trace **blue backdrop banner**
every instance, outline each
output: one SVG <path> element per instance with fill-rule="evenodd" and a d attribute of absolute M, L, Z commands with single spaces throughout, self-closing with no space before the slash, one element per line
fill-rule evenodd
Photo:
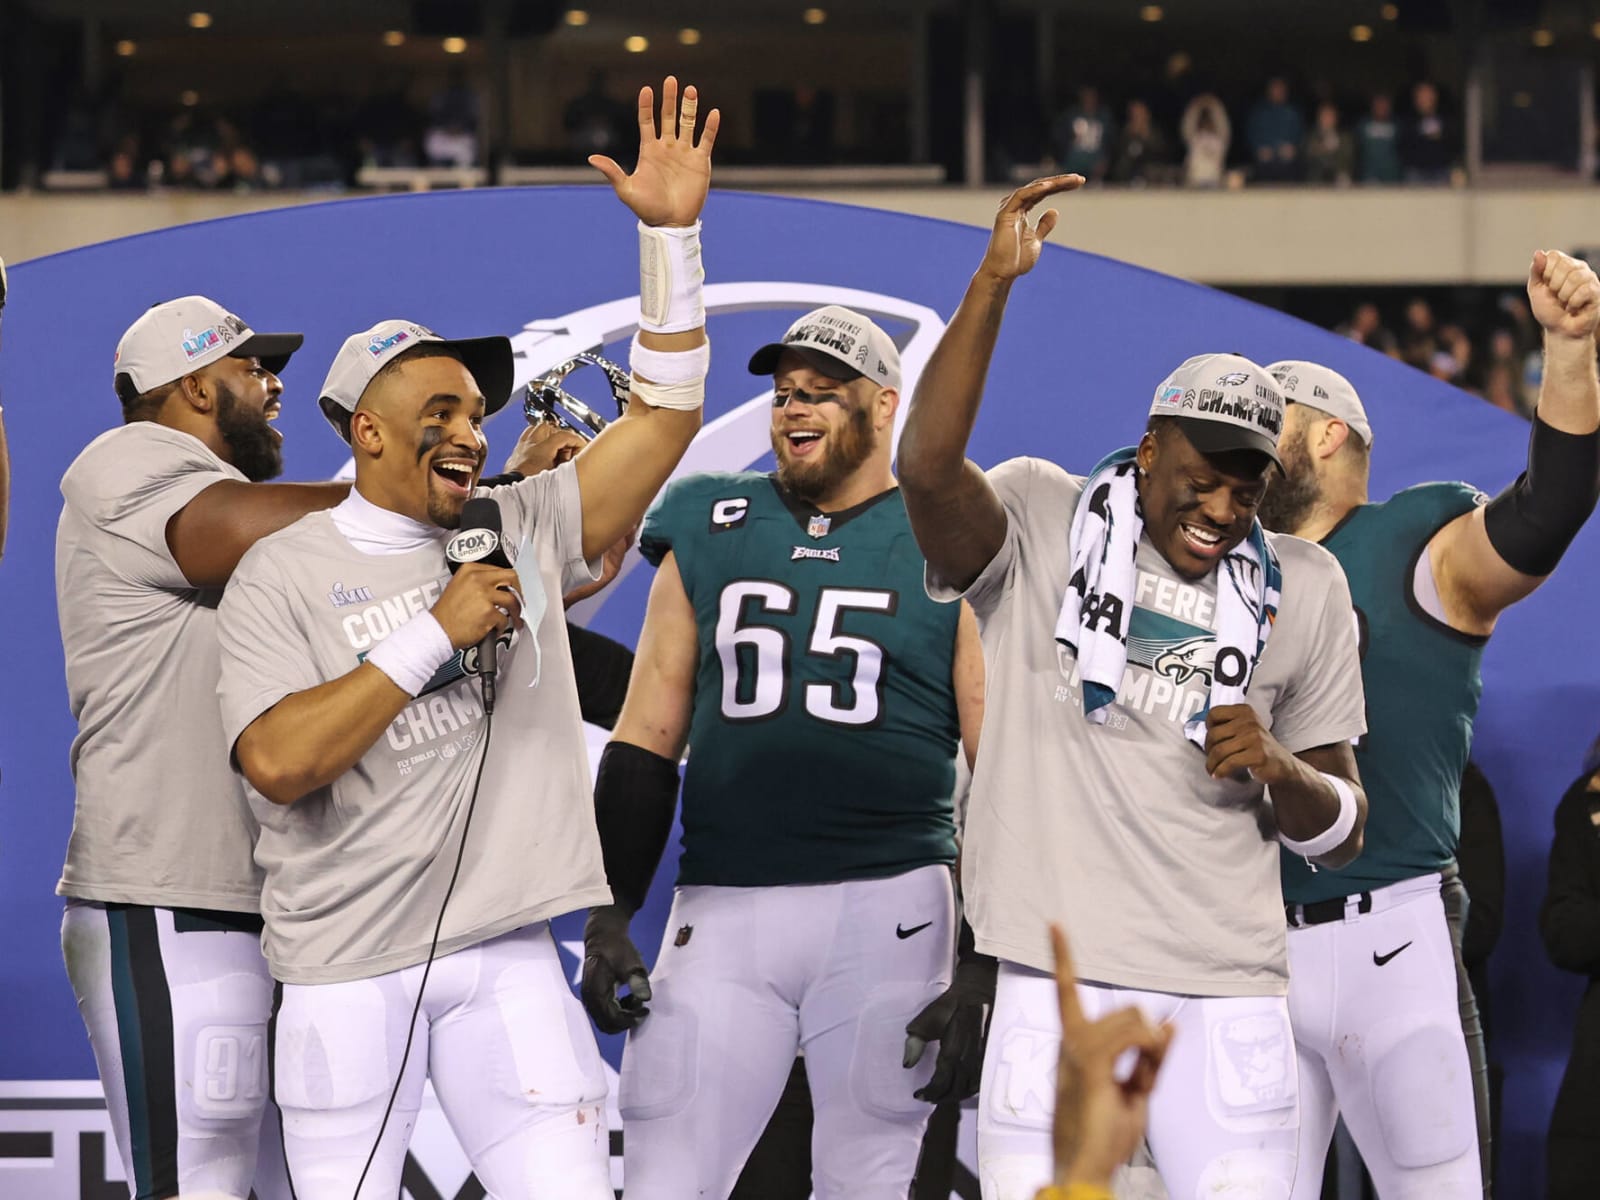
<path fill-rule="evenodd" d="M 89 440 L 121 419 L 111 386 L 113 349 L 120 334 L 149 304 L 196 291 L 214 297 L 258 329 L 304 330 L 307 344 L 283 375 L 286 478 L 328 478 L 346 465 L 347 451 L 318 413 L 314 393 L 343 337 L 389 316 L 416 319 L 450 337 L 502 333 L 515 338 L 520 384 L 582 350 L 599 349 L 624 362 L 637 311 L 637 240 L 632 219 L 606 188 L 478 191 L 342 201 L 176 228 L 14 266 L 0 374 L 14 473 L 9 551 L 0 570 L 0 670 L 7 681 L 0 730 L 0 912 L 5 913 L 0 1028 L 0 1130 L 79 1130 L 95 1068 L 59 955 L 60 900 L 53 895 L 72 818 L 71 737 L 53 586 L 53 545 L 62 471 Z M 1135 441 L 1157 382 L 1185 356 L 1231 350 L 1258 360 L 1313 358 L 1347 374 L 1361 392 L 1374 424 L 1373 497 L 1425 479 L 1464 479 L 1494 493 L 1522 469 L 1527 431 L 1522 423 L 1413 370 L 1303 323 L 1202 287 L 1054 246 L 1014 292 L 971 451 L 983 467 L 1018 454 L 1043 455 L 1083 473 L 1109 449 Z M 1544 1128 L 1565 1058 L 1580 982 L 1548 965 L 1535 930 L 1554 807 L 1600 723 L 1600 632 L 1587 620 L 1600 579 L 1596 531 L 1583 533 L 1553 581 L 1502 620 L 1485 657 L 1485 693 L 1474 754 L 1500 796 L 1508 866 L 1506 930 L 1493 965 L 1495 1054 L 1506 1070 L 1501 1178 L 1522 1181 L 1518 1194 L 1542 1194 Z M 684 469 L 770 467 L 764 386 L 743 370 L 748 355 L 810 306 L 839 301 L 873 313 L 902 346 L 908 395 L 987 241 L 982 230 L 841 205 L 714 193 L 703 217 L 712 359 L 705 427 Z M 609 592 L 575 611 L 576 618 L 631 645 L 641 625 L 650 572 L 636 562 Z M 666 919 L 672 870 L 670 855 L 635 932 L 650 958 Z M 104 1196 L 41 1160 L 28 1197 Z M 492 463 L 499 464 L 516 438 L 520 411 L 513 405 L 489 423 Z M 557 923 L 575 973 L 579 922 Z M 184 730 L 172 729 L 170 770 L 184 771 Z M 20 1096 L 60 1110 L 46 1122 Z M 1071 197 L 1060 201 L 1066 230 L 1073 224 Z M 614 1066 L 619 1040 L 601 1039 Z"/>

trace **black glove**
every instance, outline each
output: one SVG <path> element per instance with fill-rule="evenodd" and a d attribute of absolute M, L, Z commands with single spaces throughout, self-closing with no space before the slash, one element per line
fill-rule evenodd
<path fill-rule="evenodd" d="M 616 904 L 591 909 L 585 925 L 581 995 L 585 1007 L 598 1029 L 609 1034 L 625 1032 L 635 1027 L 649 1012 L 645 1005 L 651 998 L 649 978 L 641 957 L 629 935 L 630 914 Z M 621 986 L 626 986 L 629 995 L 618 995 Z"/>
<path fill-rule="evenodd" d="M 906 1069 L 916 1065 L 929 1041 L 938 1041 L 939 1047 L 934 1073 L 926 1086 L 914 1093 L 916 1098 L 933 1104 L 963 1100 L 978 1093 L 988 1026 L 994 1001 L 998 963 L 994 957 L 978 953 L 965 944 L 970 936 L 964 930 L 963 945 L 950 986 L 927 1006 L 907 1025 L 903 1064 Z"/>

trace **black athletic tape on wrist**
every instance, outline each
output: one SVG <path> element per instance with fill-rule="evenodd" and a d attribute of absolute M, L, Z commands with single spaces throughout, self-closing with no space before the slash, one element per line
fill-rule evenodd
<path fill-rule="evenodd" d="M 627 742 L 611 741 L 600 757 L 595 789 L 595 807 L 606 875 L 616 903 L 631 914 L 642 906 L 670 834 L 679 785 L 678 763 Z"/>
<path fill-rule="evenodd" d="M 1532 422 L 1527 469 L 1485 508 L 1485 529 L 1491 545 L 1508 565 L 1525 574 L 1541 577 L 1550 574 L 1600 499 L 1600 431 L 1580 435 L 1560 432 L 1535 416 Z"/>

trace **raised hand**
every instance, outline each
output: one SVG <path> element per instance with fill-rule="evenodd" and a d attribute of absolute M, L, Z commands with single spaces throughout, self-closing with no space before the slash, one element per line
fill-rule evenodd
<path fill-rule="evenodd" d="M 1038 261 L 1044 241 L 1058 222 L 1057 210 L 1046 210 L 1034 225 L 1029 222 L 1030 211 L 1046 197 L 1080 188 L 1085 181 L 1081 175 L 1067 174 L 1038 179 L 1010 193 L 1001 204 L 980 271 L 1002 280 L 1012 280 L 1030 271 Z"/>
<path fill-rule="evenodd" d="M 1600 320 L 1600 283 L 1593 268 L 1581 260 L 1556 250 L 1541 250 L 1534 253 L 1527 288 L 1532 314 L 1548 334 L 1575 339 L 1593 338 Z"/>
<path fill-rule="evenodd" d="M 639 93 L 640 151 L 634 172 L 627 175 L 612 158 L 593 154 L 587 161 L 602 173 L 621 199 L 646 226 L 690 226 L 698 219 L 708 191 L 711 174 L 711 154 L 720 122 L 720 111 L 714 108 L 706 115 L 698 146 L 694 139 L 699 94 L 693 86 L 684 87 L 680 111 L 677 79 L 669 75 L 662 84 L 661 129 L 657 130 L 652 89 L 646 85 Z"/>
<path fill-rule="evenodd" d="M 1057 1186 L 1081 1183 L 1108 1187 L 1113 1170 L 1128 1160 L 1144 1136 L 1150 1095 L 1174 1031 L 1170 1025 L 1152 1026 L 1137 1007 L 1124 1008 L 1090 1022 L 1079 1003 L 1074 969 L 1064 934 L 1057 925 L 1049 928 L 1054 954 L 1061 1032 L 1052 1138 Z M 1134 1064 L 1126 1079 L 1116 1077 L 1118 1059 L 1131 1050 Z"/>

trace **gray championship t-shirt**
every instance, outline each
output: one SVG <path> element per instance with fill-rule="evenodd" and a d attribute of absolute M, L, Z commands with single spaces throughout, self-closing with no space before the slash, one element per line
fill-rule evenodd
<path fill-rule="evenodd" d="M 77 457 L 60 481 L 64 502 L 56 541 L 56 590 L 70 706 L 79 730 L 70 750 L 76 797 L 73 827 L 58 894 L 87 900 L 251 912 L 258 908 L 261 877 L 251 857 L 256 827 L 229 759 L 215 696 L 219 671 L 216 633 L 218 590 L 197 589 L 186 580 L 166 542 L 167 523 L 197 495 L 216 482 L 245 478 L 190 434 L 142 420 L 101 434 Z"/>
<path fill-rule="evenodd" d="M 503 510 L 504 538 L 520 564 L 526 624 L 500 652 L 492 733 L 487 727 L 475 668 L 476 648 L 457 654 L 352 768 L 332 784 L 283 807 L 247 788 L 261 827 L 255 855 L 266 876 L 262 894 L 265 951 L 274 978 L 290 984 L 319 984 L 371 977 L 425 961 L 455 860 L 487 734 L 490 742 L 461 867 L 438 940 L 441 957 L 524 925 L 609 900 L 596 827 L 585 743 L 561 601 L 564 591 L 598 574 L 582 557 L 580 500 L 575 466 L 569 464 L 490 493 Z M 390 632 L 433 606 L 449 581 L 442 529 L 436 545 L 393 555 L 366 554 L 352 546 L 328 513 L 320 511 L 261 541 L 245 556 L 227 588 L 220 612 L 222 713 L 227 745 L 282 698 L 345 676 Z"/>
<path fill-rule="evenodd" d="M 1070 569 L 1070 526 L 1084 481 L 1043 460 L 1022 457 L 988 472 L 1008 516 L 1004 546 L 966 593 L 980 621 L 989 675 L 984 723 L 963 844 L 965 906 L 980 950 L 1042 971 L 1053 969 L 1046 923 L 1060 921 L 1070 937 L 1078 978 L 1128 988 L 1192 995 L 1277 995 L 1287 990 L 1285 926 L 1274 818 L 1262 785 L 1209 779 L 1201 751 L 1183 735 L 1183 721 L 1203 707 L 1209 693 L 1217 590 L 1215 575 L 1194 583 L 1177 576 L 1148 540 L 1141 537 L 1126 671 L 1106 725 L 1084 719 L 1075 656 L 1053 638 Z M 1366 730 L 1356 634 L 1346 579 L 1331 554 L 1300 538 L 1268 535 L 1283 567 L 1282 602 L 1247 697 L 1277 740 L 1293 753 L 1354 738 Z M 948 600 L 956 594 L 930 575 L 929 594 Z"/>

